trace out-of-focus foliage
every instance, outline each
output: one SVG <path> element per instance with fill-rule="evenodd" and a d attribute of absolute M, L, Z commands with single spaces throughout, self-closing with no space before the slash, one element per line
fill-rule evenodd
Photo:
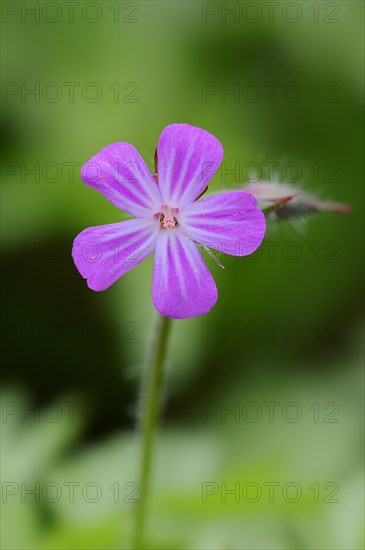
<path fill-rule="evenodd" d="M 225 423 L 221 423 L 221 414 L 212 414 L 212 403 L 231 403 L 231 410 L 243 398 L 238 386 L 217 394 L 216 400 L 194 409 L 190 426 L 164 429 L 158 439 L 154 473 L 153 494 L 150 504 L 149 539 L 151 548 L 301 548 L 362 548 L 363 477 L 359 433 L 361 422 L 359 414 L 363 407 L 360 383 L 362 366 L 358 342 L 354 341 L 354 349 L 346 371 L 332 376 L 330 388 L 325 376 L 297 374 L 289 380 L 280 380 L 273 373 L 262 387 L 249 383 L 245 391 L 252 405 L 238 423 L 235 414 L 227 414 Z M 9 411 L 3 426 L 2 462 L 7 478 L 3 523 L 3 540 L 6 548 L 127 548 L 133 515 L 134 499 L 138 498 L 136 479 L 136 441 L 131 433 L 117 434 L 70 453 L 84 423 L 79 415 L 75 415 L 72 431 L 68 422 L 50 423 L 50 412 L 43 411 L 21 424 L 21 414 L 10 414 L 10 403 L 23 403 L 27 398 L 10 390 L 2 394 L 2 409 Z M 284 415 L 282 403 L 293 403 L 293 394 L 302 409 L 296 422 L 287 420 L 297 417 L 296 408 Z M 313 403 L 333 403 L 334 399 L 339 409 L 320 410 L 318 420 Z M 69 396 L 58 403 L 59 411 L 63 410 L 65 419 L 69 420 L 64 403 L 76 402 Z M 271 421 L 265 403 L 278 403 Z M 19 480 L 15 491 L 9 485 L 9 480 Z M 246 419 L 255 419 L 260 408 L 263 415 L 254 422 Z M 226 502 L 222 497 L 224 493 L 222 484 L 226 484 Z"/>

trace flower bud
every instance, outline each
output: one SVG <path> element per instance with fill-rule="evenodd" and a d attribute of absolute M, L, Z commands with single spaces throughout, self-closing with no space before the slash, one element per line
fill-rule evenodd
<path fill-rule="evenodd" d="M 338 213 L 348 213 L 351 209 L 350 205 L 320 199 L 313 195 L 304 192 L 300 189 L 285 183 L 281 184 L 268 182 L 255 182 L 243 186 L 243 190 L 251 194 L 256 198 L 259 208 L 272 219 L 281 219 L 304 215 L 322 211 L 330 211 Z"/>

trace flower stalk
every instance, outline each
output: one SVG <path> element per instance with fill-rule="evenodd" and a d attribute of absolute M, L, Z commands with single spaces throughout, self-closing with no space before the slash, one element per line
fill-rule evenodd
<path fill-rule="evenodd" d="M 141 446 L 140 453 L 139 475 L 138 479 L 139 489 L 139 500 L 136 505 L 134 529 L 132 543 L 132 548 L 135 550 L 143 548 L 143 544 L 145 529 L 153 452 L 153 448 L 159 414 L 161 399 L 161 391 L 163 384 L 164 367 L 168 340 L 171 324 L 171 319 L 165 316 L 157 315 L 153 336 L 148 354 L 142 379 L 140 401 L 141 410 L 140 433 L 140 442 Z"/>

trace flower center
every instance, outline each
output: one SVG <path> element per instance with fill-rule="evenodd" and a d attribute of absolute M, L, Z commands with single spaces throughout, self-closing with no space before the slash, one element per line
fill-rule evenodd
<path fill-rule="evenodd" d="M 162 228 L 169 230 L 173 229 L 177 224 L 177 221 L 175 217 L 173 216 L 165 216 L 162 212 L 159 219 L 159 220 L 161 224 Z"/>
<path fill-rule="evenodd" d="M 163 229 L 170 230 L 174 229 L 178 223 L 177 219 L 178 209 L 176 208 L 171 208 L 167 205 L 163 205 L 159 214 L 158 213 L 158 218 Z"/>

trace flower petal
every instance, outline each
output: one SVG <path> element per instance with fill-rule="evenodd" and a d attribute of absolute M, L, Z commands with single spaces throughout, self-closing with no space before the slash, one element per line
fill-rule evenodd
<path fill-rule="evenodd" d="M 216 303 L 218 295 L 216 285 L 195 243 L 189 239 L 177 230 L 165 230 L 160 233 L 157 241 L 155 255 L 152 289 L 153 302 L 156 309 L 163 315 L 179 319 L 198 316 L 207 313 Z"/>
<path fill-rule="evenodd" d="M 81 176 L 85 184 L 99 191 L 113 204 L 122 210 L 138 217 L 149 217 L 160 210 L 161 198 L 160 192 L 148 168 L 136 149 L 130 144 L 123 142 L 118 142 L 105 147 L 89 160 L 81 169 Z"/>
<path fill-rule="evenodd" d="M 251 254 L 259 247 L 264 237 L 266 226 L 264 214 L 256 206 L 256 201 L 253 196 L 242 191 L 233 191 L 216 195 L 196 202 L 186 207 L 179 217 L 179 221 L 185 231 L 193 240 L 224 253 L 236 256 L 243 256 Z"/>
<path fill-rule="evenodd" d="M 117 223 L 88 228 L 79 234 L 74 241 L 72 255 L 76 266 L 80 273 L 87 281 L 89 288 L 96 291 L 105 290 L 123 275 L 141 262 L 153 252 L 157 239 L 158 234 L 161 230 L 160 226 L 155 220 L 133 219 Z"/>
<path fill-rule="evenodd" d="M 207 186 L 210 180 L 218 169 L 223 157 L 223 149 L 221 143 L 210 133 L 202 129 L 186 124 L 172 124 L 164 129 L 160 136 L 157 149 L 158 157 L 158 184 L 165 203 L 171 207 L 181 208 L 197 199 Z"/>

